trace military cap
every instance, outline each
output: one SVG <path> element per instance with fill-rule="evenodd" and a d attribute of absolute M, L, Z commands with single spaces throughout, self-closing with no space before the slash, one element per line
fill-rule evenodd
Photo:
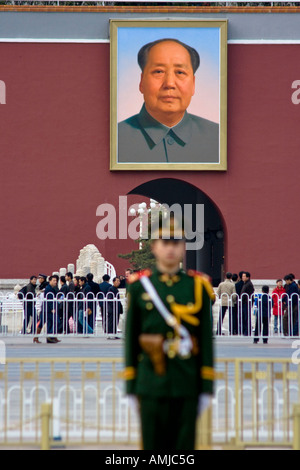
<path fill-rule="evenodd" d="M 167 212 L 161 216 L 153 223 L 151 223 L 151 228 L 150 239 L 153 240 L 161 239 L 168 240 L 181 240 L 185 241 L 186 239 L 185 235 L 184 222 L 183 218 L 181 217 L 171 215 Z"/>

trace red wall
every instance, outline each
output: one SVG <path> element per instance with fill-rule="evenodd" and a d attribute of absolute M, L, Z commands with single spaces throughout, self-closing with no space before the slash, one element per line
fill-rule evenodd
<path fill-rule="evenodd" d="M 42 271 L 48 273 L 75 261 L 81 248 L 88 243 L 94 243 L 107 260 L 123 270 L 127 263 L 119 260 L 117 254 L 134 248 L 132 242 L 100 241 L 96 235 L 96 207 L 103 202 L 117 204 L 119 195 L 124 195 L 137 186 L 155 178 L 169 177 L 182 179 L 196 186 L 207 194 L 219 208 L 226 222 L 227 230 L 226 268 L 235 271 L 242 269 L 250 270 L 254 278 L 276 278 L 292 271 L 299 277 L 300 253 L 296 245 L 299 230 L 298 201 L 299 188 L 300 108 L 291 102 L 291 83 L 299 78 L 300 45 L 228 45 L 228 172 L 109 172 L 109 44 L 17 44 L 1 43 L 0 48 L 1 65 L 0 77 L 7 85 L 6 105 L 0 105 L 1 133 L 1 213 L 0 278 L 23 278 Z"/>

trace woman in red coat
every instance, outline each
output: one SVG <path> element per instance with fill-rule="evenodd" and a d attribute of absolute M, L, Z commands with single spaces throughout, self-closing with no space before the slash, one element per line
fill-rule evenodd
<path fill-rule="evenodd" d="M 272 294 L 273 304 L 274 326 L 274 333 L 278 333 L 278 322 L 279 324 L 280 334 L 282 331 L 282 314 L 283 314 L 281 301 L 282 297 L 286 292 L 283 286 L 283 281 L 280 279 L 276 281 L 276 287 L 273 291 Z"/>

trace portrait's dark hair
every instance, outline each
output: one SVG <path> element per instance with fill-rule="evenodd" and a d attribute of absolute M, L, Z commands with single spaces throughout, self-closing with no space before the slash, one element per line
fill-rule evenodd
<path fill-rule="evenodd" d="M 243 274 L 244 274 L 245 271 L 241 271 L 240 273 L 239 271 L 239 276 L 241 280 Z"/>
<path fill-rule="evenodd" d="M 281 282 L 282 282 L 282 279 L 277 279 L 276 283 Z"/>
<path fill-rule="evenodd" d="M 88 273 L 86 277 L 87 281 L 92 281 L 94 277 L 92 273 Z"/>
<path fill-rule="evenodd" d="M 175 42 L 179 44 L 185 48 L 189 52 L 194 75 L 200 64 L 200 57 L 198 53 L 195 49 L 180 41 L 176 39 L 170 38 L 164 38 L 148 43 L 141 48 L 138 53 L 138 63 L 142 71 L 143 71 L 147 62 L 148 58 L 148 54 L 152 47 L 162 42 L 170 41 Z"/>
<path fill-rule="evenodd" d="M 231 272 L 227 272 L 226 275 L 226 279 L 232 279 L 232 273 Z"/>
<path fill-rule="evenodd" d="M 117 276 L 113 278 L 113 283 L 120 278 Z"/>
<path fill-rule="evenodd" d="M 66 284 L 66 280 L 65 276 L 61 276 L 60 278 L 60 282 L 64 283 L 65 284 Z"/>
<path fill-rule="evenodd" d="M 235 282 L 237 281 L 238 277 L 238 276 L 235 272 L 232 276 L 232 281 Z"/>
<path fill-rule="evenodd" d="M 82 276 L 79 278 L 80 281 L 86 283 L 87 280 L 86 277 Z"/>
<path fill-rule="evenodd" d="M 37 276 L 34 275 L 30 277 L 30 281 L 34 280 L 32 279 L 37 279 Z"/>
<path fill-rule="evenodd" d="M 284 281 L 289 281 L 287 280 L 293 281 L 293 276 L 292 278 L 291 274 L 289 274 L 284 277 Z"/>
<path fill-rule="evenodd" d="M 247 276 L 246 277 L 250 279 L 251 278 L 251 274 L 248 272 L 243 273 Z"/>
<path fill-rule="evenodd" d="M 268 294 L 269 292 L 269 286 L 265 285 L 263 286 L 262 287 L 262 293 Z"/>
<path fill-rule="evenodd" d="M 104 279 L 102 280 L 108 282 L 110 280 L 110 276 L 108 274 L 104 274 L 106 275 L 103 275 L 102 279 Z"/>
<path fill-rule="evenodd" d="M 73 279 L 73 275 L 72 272 L 68 272 L 67 274 L 66 272 L 66 276 L 71 277 L 69 278 Z"/>

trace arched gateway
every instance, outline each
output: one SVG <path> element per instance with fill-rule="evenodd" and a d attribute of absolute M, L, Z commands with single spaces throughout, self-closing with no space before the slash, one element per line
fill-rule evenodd
<path fill-rule="evenodd" d="M 178 204 L 183 208 L 185 204 L 193 205 L 193 214 L 192 227 L 194 231 L 196 219 L 195 214 L 196 204 L 204 204 L 204 244 L 202 249 L 187 251 L 186 262 L 186 269 L 194 269 L 205 272 L 211 276 L 216 287 L 223 277 L 225 261 L 226 245 L 226 227 L 222 216 L 219 210 L 211 199 L 202 191 L 193 185 L 182 180 L 173 178 L 159 178 L 147 182 L 131 190 L 128 194 L 134 194 L 141 195 L 172 206 L 174 204 Z"/>

